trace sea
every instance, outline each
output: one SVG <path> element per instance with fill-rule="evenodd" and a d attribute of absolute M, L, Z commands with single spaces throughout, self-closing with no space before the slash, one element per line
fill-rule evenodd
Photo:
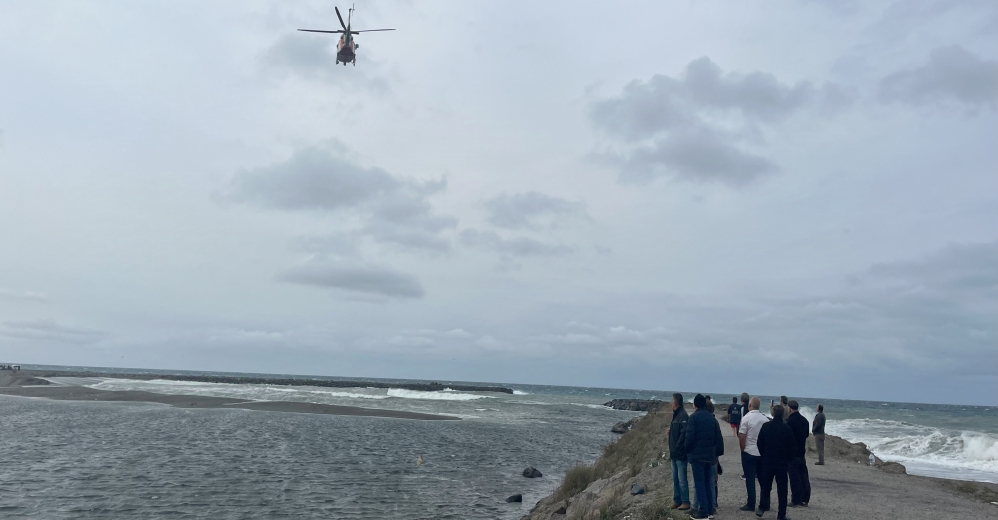
<path fill-rule="evenodd" d="M 60 401 L 0 396 L 0 518 L 92 518 L 312 518 L 517 519 L 556 488 L 567 468 L 595 460 L 605 445 L 616 438 L 609 427 L 640 413 L 607 409 L 603 404 L 613 398 L 669 399 L 672 391 L 505 384 L 514 394 L 362 388 L 295 387 L 79 377 L 54 378 L 54 382 L 104 389 L 228 397 L 250 400 L 299 401 L 452 415 L 462 421 L 432 421 L 252 411 L 235 409 L 180 409 L 158 404 Z M 912 474 L 998 483 L 998 408 L 804 398 L 796 397 L 808 419 L 819 402 L 825 406 L 828 433 L 868 444 L 879 458 L 903 463 Z M 24 369 L 161 374 L 190 374 L 285 377 L 274 375 L 25 365 Z M 541 470 L 542 478 L 525 479 L 521 472 L 528 466 Z M 719 407 L 731 402 L 731 394 L 711 394 Z M 522 494 L 523 503 L 506 503 L 507 496 Z M 470 382 L 438 381 L 444 385 Z"/>

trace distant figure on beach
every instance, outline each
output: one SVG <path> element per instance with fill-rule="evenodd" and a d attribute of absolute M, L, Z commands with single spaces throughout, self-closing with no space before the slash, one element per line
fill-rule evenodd
<path fill-rule="evenodd" d="M 728 415 L 728 421 L 733 433 L 737 437 L 738 435 L 738 430 L 741 419 L 743 415 L 741 407 L 738 404 L 738 397 L 732 397 L 732 404 L 730 404 L 727 411 Z"/>
<path fill-rule="evenodd" d="M 688 420 L 685 435 L 684 446 L 693 475 L 696 500 L 695 508 L 691 512 L 691 519 L 704 519 L 715 512 L 715 477 L 717 469 L 715 462 L 724 452 L 723 438 L 717 420 L 707 409 L 707 399 L 701 394 L 697 394 L 694 399 L 695 412 Z"/>
<path fill-rule="evenodd" d="M 811 489 L 805 458 L 806 452 L 806 440 L 809 435 L 810 426 L 807 420 L 799 412 L 799 403 L 795 400 L 790 400 L 789 405 L 790 413 L 787 420 L 787 424 L 794 435 L 795 444 L 794 453 L 788 465 L 788 474 L 791 491 L 791 507 L 807 507 L 810 499 Z"/>
<path fill-rule="evenodd" d="M 816 450 L 818 455 L 818 461 L 815 462 L 815 465 L 824 465 L 824 447 L 825 435 L 824 431 L 825 423 L 825 416 L 823 412 L 823 405 L 819 404 L 817 407 L 817 413 L 814 418 L 812 428 L 812 434 L 815 439 Z"/>
<path fill-rule="evenodd" d="M 749 411 L 741 421 L 738 432 L 739 442 L 741 450 L 741 458 L 747 493 L 747 503 L 739 510 L 746 511 L 755 511 L 756 501 L 756 480 L 760 482 L 763 476 L 762 469 L 762 458 L 758 446 L 758 439 L 762 426 L 770 420 L 759 411 L 761 404 L 759 397 L 754 397 L 749 400 Z"/>
<path fill-rule="evenodd" d="M 762 461 L 762 471 L 763 475 L 760 481 L 761 495 L 756 516 L 761 518 L 765 512 L 771 509 L 771 494 L 774 478 L 776 483 L 778 503 L 778 520 L 789 520 L 786 515 L 788 486 L 788 464 L 794 453 L 795 443 L 793 433 L 784 421 L 775 418 L 783 416 L 784 410 L 782 405 L 774 405 L 773 410 L 774 419 L 765 423 L 760 430 L 757 442 Z"/>
<path fill-rule="evenodd" d="M 674 500 L 671 508 L 685 511 L 690 509 L 688 477 L 688 463 L 684 448 L 684 436 L 689 417 L 684 407 L 683 397 L 681 393 L 674 393 L 671 404 L 673 412 L 673 416 L 668 431 L 671 466 L 673 484 Z"/>

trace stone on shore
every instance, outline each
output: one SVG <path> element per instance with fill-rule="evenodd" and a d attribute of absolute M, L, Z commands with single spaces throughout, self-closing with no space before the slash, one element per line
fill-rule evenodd
<path fill-rule="evenodd" d="M 527 478 L 539 478 L 543 476 L 541 472 L 535 468 L 531 467 L 527 467 L 522 473 L 523 476 Z"/>
<path fill-rule="evenodd" d="M 515 494 L 504 500 L 508 503 L 518 503 L 522 502 L 522 494 Z"/>
<path fill-rule="evenodd" d="M 632 485 L 630 493 L 633 496 L 642 494 L 646 493 L 644 487 L 636 483 Z"/>
<path fill-rule="evenodd" d="M 612 433 L 623 434 L 630 430 L 632 425 L 630 420 L 625 422 L 621 421 L 622 422 L 618 422 L 612 426 L 611 431 Z"/>

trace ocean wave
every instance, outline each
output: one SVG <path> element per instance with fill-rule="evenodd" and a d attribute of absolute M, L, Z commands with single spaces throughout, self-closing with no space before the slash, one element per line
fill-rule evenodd
<path fill-rule="evenodd" d="M 982 432 L 949 430 L 892 420 L 874 419 L 848 419 L 828 422 L 826 429 L 828 433 L 842 437 L 852 442 L 863 442 L 879 457 L 885 460 L 901 462 L 912 461 L 957 469 L 969 469 L 998 475 L 998 437 Z"/>
<path fill-rule="evenodd" d="M 530 393 L 528 392 L 523 391 L 519 390 L 513 390 L 513 395 L 530 395 Z"/>
<path fill-rule="evenodd" d="M 467 401 L 488 398 L 491 396 L 485 396 L 473 394 L 454 392 L 445 392 L 420 391 L 401 389 L 389 389 L 387 393 L 388 397 L 411 399 L 436 400 Z"/>

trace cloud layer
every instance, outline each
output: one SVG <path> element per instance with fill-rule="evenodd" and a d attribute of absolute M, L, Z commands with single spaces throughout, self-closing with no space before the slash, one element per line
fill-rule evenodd
<path fill-rule="evenodd" d="M 879 98 L 885 102 L 898 102 L 917 106 L 946 104 L 953 103 L 971 110 L 976 110 L 987 107 L 993 110 L 998 106 L 998 61 L 981 59 L 958 45 L 951 45 L 933 50 L 930 54 L 927 63 L 920 67 L 899 70 L 883 78 L 879 85 Z"/>
<path fill-rule="evenodd" d="M 662 176 L 694 182 L 719 182 L 735 186 L 747 184 L 780 170 L 778 164 L 762 150 L 764 129 L 785 120 L 807 106 L 819 106 L 836 110 L 848 105 L 853 97 L 850 91 L 838 85 L 827 83 L 819 87 L 810 82 L 782 83 L 773 74 L 757 71 L 746 74 L 726 73 L 706 56 L 690 62 L 678 77 L 655 75 L 647 81 L 634 81 L 627 85 L 619 96 L 597 101 L 591 105 L 590 118 L 596 126 L 615 142 L 616 146 L 601 154 L 602 158 L 619 167 L 621 181 L 643 183 Z"/>

